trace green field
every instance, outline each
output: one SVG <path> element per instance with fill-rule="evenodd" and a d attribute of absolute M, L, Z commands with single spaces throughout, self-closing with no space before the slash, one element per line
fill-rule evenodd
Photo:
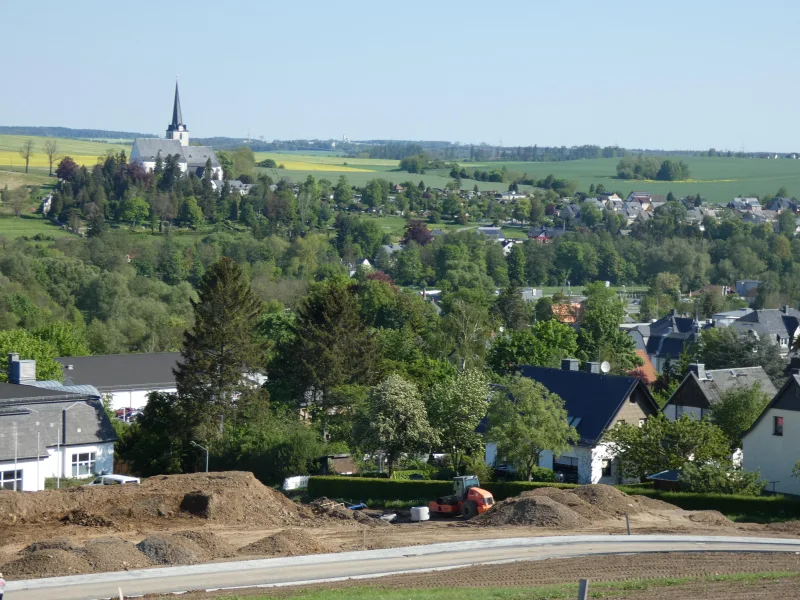
<path fill-rule="evenodd" d="M 38 234 L 46 235 L 56 237 L 67 237 L 73 235 L 38 215 L 24 216 L 17 218 L 16 216 L 0 216 L 0 236 L 10 240 L 23 236 L 32 237 Z"/>

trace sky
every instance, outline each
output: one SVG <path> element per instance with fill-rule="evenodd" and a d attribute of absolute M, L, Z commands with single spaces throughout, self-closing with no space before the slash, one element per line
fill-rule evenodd
<path fill-rule="evenodd" d="M 516 145 L 617 145 L 630 148 L 800 151 L 800 34 L 800 3 L 795 0 L 551 1 L 530 0 L 476 1 L 224 0 L 111 2 L 107 1 L 0 0 L 0 19 L 5 59 L 0 80 L 0 125 L 66 126 L 163 134 L 170 120 L 175 76 L 179 77 L 183 116 L 192 135 L 274 139 L 404 139 Z"/>

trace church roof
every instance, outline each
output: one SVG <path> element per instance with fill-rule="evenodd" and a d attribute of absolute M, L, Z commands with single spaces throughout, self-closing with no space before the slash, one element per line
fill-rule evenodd
<path fill-rule="evenodd" d="M 205 167 L 207 161 L 210 157 L 212 167 L 216 168 L 221 166 L 213 149 L 208 146 L 182 146 L 179 140 L 152 138 L 135 138 L 133 150 L 130 157 L 143 161 L 155 161 L 160 151 L 163 160 L 169 155 L 180 155 L 189 168 Z"/>
<path fill-rule="evenodd" d="M 182 119 L 182 115 L 180 103 L 178 85 L 177 80 L 176 83 L 172 121 L 169 129 L 177 129 L 181 126 L 185 126 Z"/>

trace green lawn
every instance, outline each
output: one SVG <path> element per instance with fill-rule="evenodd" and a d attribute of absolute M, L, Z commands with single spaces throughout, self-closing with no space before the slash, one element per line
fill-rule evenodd
<path fill-rule="evenodd" d="M 286 597 L 307 600 L 461 600 L 466 597 L 472 600 L 540 600 L 573 599 L 577 597 L 578 582 L 530 587 L 459 587 L 416 589 L 387 589 L 369 586 L 350 586 L 336 589 L 307 591 L 300 589 Z M 671 587 L 675 598 L 681 598 L 680 587 L 687 584 L 700 583 L 728 582 L 737 586 L 758 585 L 777 580 L 787 580 L 800 578 L 800 572 L 766 572 L 762 573 L 746 573 L 727 575 L 709 575 L 590 583 L 589 594 L 591 598 L 616 598 L 623 599 L 633 593 L 640 596 L 640 592 L 660 588 Z M 225 600 L 267 600 L 275 596 L 224 596 Z M 222 595 L 216 599 L 222 600 Z"/>
<path fill-rule="evenodd" d="M 28 215 L 17 218 L 12 216 L 0 216 L 0 236 L 9 239 L 15 239 L 23 236 L 32 237 L 38 234 L 46 235 L 56 237 L 67 237 L 73 235 L 38 215 Z"/>

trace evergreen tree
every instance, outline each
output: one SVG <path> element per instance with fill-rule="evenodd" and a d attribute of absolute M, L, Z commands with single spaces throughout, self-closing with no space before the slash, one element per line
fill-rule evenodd
<path fill-rule="evenodd" d="M 260 371 L 265 349 L 255 334 L 255 327 L 258 322 L 262 308 L 262 302 L 252 291 L 240 267 L 228 257 L 223 257 L 203 275 L 198 291 L 198 301 L 192 300 L 194 324 L 191 330 L 185 333 L 181 361 L 174 371 L 180 402 L 197 435 L 204 439 L 214 438 L 224 418 L 236 416 L 236 410 L 244 405 L 243 400 L 264 401 L 264 392 L 256 388 L 247 375 Z"/>
<path fill-rule="evenodd" d="M 520 286 L 524 285 L 525 281 L 525 265 L 526 263 L 524 251 L 521 245 L 515 243 L 512 247 L 508 257 L 508 268 L 509 278 L 513 285 Z"/>

